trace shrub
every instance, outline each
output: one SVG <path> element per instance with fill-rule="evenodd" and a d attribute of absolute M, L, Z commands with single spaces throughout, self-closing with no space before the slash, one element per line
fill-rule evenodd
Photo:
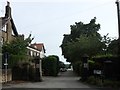
<path fill-rule="evenodd" d="M 106 87 L 112 87 L 117 88 L 115 87 L 120 87 L 120 81 L 110 80 L 104 80 L 103 86 Z"/>
<path fill-rule="evenodd" d="M 53 76 L 57 76 L 57 75 L 59 71 L 59 60 L 57 59 L 60 59 L 55 56 L 49 56 L 47 57 L 42 60 L 42 65 L 43 73 L 44 75 Z"/>
<path fill-rule="evenodd" d="M 106 79 L 102 81 L 102 79 L 98 77 L 91 76 L 89 77 L 88 78 L 85 82 L 89 84 L 94 85 L 105 87 L 116 88 L 120 87 L 120 81 L 112 80 L 110 80 Z"/>
<path fill-rule="evenodd" d="M 80 61 L 73 63 L 72 64 L 74 72 L 78 74 L 80 76 L 81 76 L 82 70 L 82 62 Z"/>
<path fill-rule="evenodd" d="M 113 56 L 107 55 L 109 56 L 103 56 L 99 57 L 101 56 L 97 57 L 95 57 L 94 56 L 93 61 L 95 61 L 95 67 L 96 65 L 95 69 L 97 69 L 97 67 L 105 72 L 103 72 L 103 73 L 106 79 L 116 79 L 120 80 L 120 74 L 119 70 L 120 66 L 119 63 L 120 65 L 120 61 L 118 56 Z"/>
<path fill-rule="evenodd" d="M 96 80 L 95 80 L 94 76 L 90 76 L 90 78 L 89 76 L 86 82 L 91 84 L 95 84 Z"/>

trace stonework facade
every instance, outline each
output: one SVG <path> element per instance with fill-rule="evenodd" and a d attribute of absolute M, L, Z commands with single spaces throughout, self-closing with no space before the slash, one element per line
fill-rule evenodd
<path fill-rule="evenodd" d="M 6 10 L 5 11 L 5 15 L 4 17 L 0 17 L 0 48 L 2 51 L 2 45 L 5 43 L 9 43 L 17 37 L 20 37 L 24 39 L 24 35 L 19 35 L 18 33 L 15 25 L 11 15 L 11 9 L 10 4 L 11 3 L 7 2 Z M 28 50 L 28 55 L 32 57 L 40 56 L 38 57 L 43 58 L 45 57 L 45 51 L 44 44 L 42 43 L 37 43 L 39 44 L 34 43 L 34 44 L 29 45 L 31 46 L 26 47 Z M 0 74 L 0 82 L 2 82 L 11 81 L 12 79 L 12 75 L 10 71 L 12 70 L 7 71 L 10 73 L 8 74 L 7 72 L 7 76 L 5 76 L 5 70 L 2 69 L 2 67 L 0 67 L 0 71 L 4 73 Z M 2 52 L 0 52 L 0 57 L 2 57 Z M 0 62 L 2 62 L 2 58 L 0 58 Z M 40 62 L 39 67 L 41 67 L 41 63 Z M 41 68 L 40 71 L 41 73 Z M 8 77 L 6 78 L 4 77 Z"/>
<path fill-rule="evenodd" d="M 7 6 L 6 6 L 6 12 L 5 12 L 5 16 L 4 17 L 0 17 L 1 24 L 0 24 L 0 33 L 1 33 L 1 37 L 0 37 L 1 39 L 0 40 L 1 40 L 1 43 L 7 42 L 8 43 L 11 42 L 15 37 L 18 36 L 18 33 L 15 26 L 14 22 L 11 15 L 11 7 L 10 7 L 10 3 L 9 2 L 7 2 Z M 14 33 L 12 34 L 12 33 Z M 13 35 L 13 34 L 15 34 Z"/>

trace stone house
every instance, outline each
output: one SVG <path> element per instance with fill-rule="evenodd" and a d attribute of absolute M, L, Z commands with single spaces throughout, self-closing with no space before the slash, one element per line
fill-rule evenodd
<path fill-rule="evenodd" d="M 4 17 L 0 17 L 0 31 L 1 39 L 1 43 L 7 42 L 8 43 L 14 39 L 16 37 L 18 37 L 18 33 L 15 25 L 11 15 L 11 9 L 10 4 L 8 1 L 7 3 L 5 15 Z"/>
<path fill-rule="evenodd" d="M 5 12 L 5 16 L 4 17 L 0 17 L 0 45 L 1 47 L 0 47 L 2 51 L 2 48 L 3 43 L 6 43 L 4 42 L 9 43 L 14 39 L 16 39 L 14 38 L 19 36 L 16 28 L 14 22 L 12 18 L 11 11 L 10 3 L 8 2 L 7 1 L 7 5 L 5 9 L 6 9 Z M 0 82 L 4 82 L 11 81 L 12 80 L 11 69 L 5 69 L 7 70 L 3 69 L 2 68 L 2 64 L 0 70 L 2 74 L 0 76 Z M 0 52 L 1 58 L 0 59 L 1 64 L 2 62 L 2 52 Z"/>
<path fill-rule="evenodd" d="M 5 11 L 5 15 L 4 17 L 0 17 L 0 51 L 2 50 L 2 46 L 4 42 L 9 43 L 17 37 L 20 37 L 24 39 L 24 35 L 19 35 L 17 31 L 16 27 L 11 14 L 11 9 L 10 4 L 8 1 L 7 4 L 5 8 L 6 9 Z M 43 58 L 45 55 L 45 50 L 44 45 L 39 43 L 40 44 L 31 44 L 30 46 L 26 47 L 28 50 L 28 55 L 32 57 L 36 56 L 40 56 L 38 57 Z M 12 80 L 12 76 L 11 71 L 10 69 L 7 69 L 7 75 L 6 77 L 6 72 L 3 68 L 2 70 L 2 65 L 0 65 L 0 72 L 1 70 L 0 78 L 0 82 L 5 82 L 10 81 Z M 0 61 L 2 64 L 2 52 L 0 52 L 0 58 L 1 56 Z"/>

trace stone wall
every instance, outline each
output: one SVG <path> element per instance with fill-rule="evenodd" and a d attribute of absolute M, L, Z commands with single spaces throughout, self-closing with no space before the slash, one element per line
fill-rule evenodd
<path fill-rule="evenodd" d="M 12 81 L 12 74 L 11 69 L 8 69 L 7 71 L 7 75 L 6 77 L 6 73 L 5 69 L 0 69 L 0 72 L 3 72 L 1 73 L 0 74 L 0 83 L 9 82 L 7 81 Z"/>

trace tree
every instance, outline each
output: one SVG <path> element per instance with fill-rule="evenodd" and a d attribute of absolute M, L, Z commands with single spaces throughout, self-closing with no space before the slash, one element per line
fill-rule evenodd
<path fill-rule="evenodd" d="M 14 40 L 9 43 L 4 43 L 2 47 L 2 52 L 3 54 L 7 52 L 8 53 L 10 58 L 8 59 L 12 59 L 12 61 L 8 60 L 11 62 L 14 60 L 15 61 L 17 62 L 18 61 L 21 59 L 25 60 L 24 59 L 26 58 L 27 54 L 27 48 L 26 47 L 30 44 L 33 39 L 32 37 L 31 39 L 31 33 L 28 38 L 24 39 L 24 38 L 19 36 L 14 39 Z"/>
<path fill-rule="evenodd" d="M 108 46 L 108 50 L 107 48 L 108 53 L 115 55 L 119 54 L 118 53 L 118 39 L 114 39 L 114 41 L 113 39 L 109 45 Z"/>
<path fill-rule="evenodd" d="M 67 35 L 64 35 L 63 41 L 61 46 L 62 52 L 62 53 L 67 60 L 67 61 L 72 62 L 78 61 L 80 58 L 81 57 L 85 54 L 88 54 L 89 56 L 93 56 L 97 54 L 99 54 L 103 52 L 103 48 L 104 44 L 102 41 L 102 37 L 101 36 L 98 32 L 100 28 L 100 24 L 96 24 L 96 18 L 92 19 L 91 19 L 90 23 L 86 24 L 82 23 L 83 22 L 79 22 L 77 23 L 76 21 L 75 25 L 71 25 L 70 28 L 71 26 L 71 33 Z"/>
<path fill-rule="evenodd" d="M 71 28 L 71 32 L 70 37 L 71 35 L 71 40 L 75 41 L 76 39 L 80 37 L 80 35 L 91 36 L 95 36 L 99 38 L 100 38 L 100 34 L 98 32 L 100 28 L 100 24 L 96 24 L 95 21 L 96 23 L 96 17 L 93 18 L 95 19 L 91 19 L 90 23 L 86 24 L 85 24 L 81 22 L 77 22 L 79 23 L 75 22 L 75 25 L 70 25 Z"/>
<path fill-rule="evenodd" d="M 103 45 L 102 42 L 101 42 L 94 37 L 90 36 L 89 37 L 83 36 L 79 36 L 81 37 L 77 39 L 77 42 L 73 41 L 74 42 L 69 42 L 65 48 L 66 49 L 67 49 L 66 57 L 70 58 L 66 61 L 72 61 L 73 62 L 77 61 L 81 58 L 82 58 L 83 55 L 86 54 L 90 56 L 91 57 L 98 54 L 99 53 L 100 54 L 103 50 L 102 49 Z"/>

